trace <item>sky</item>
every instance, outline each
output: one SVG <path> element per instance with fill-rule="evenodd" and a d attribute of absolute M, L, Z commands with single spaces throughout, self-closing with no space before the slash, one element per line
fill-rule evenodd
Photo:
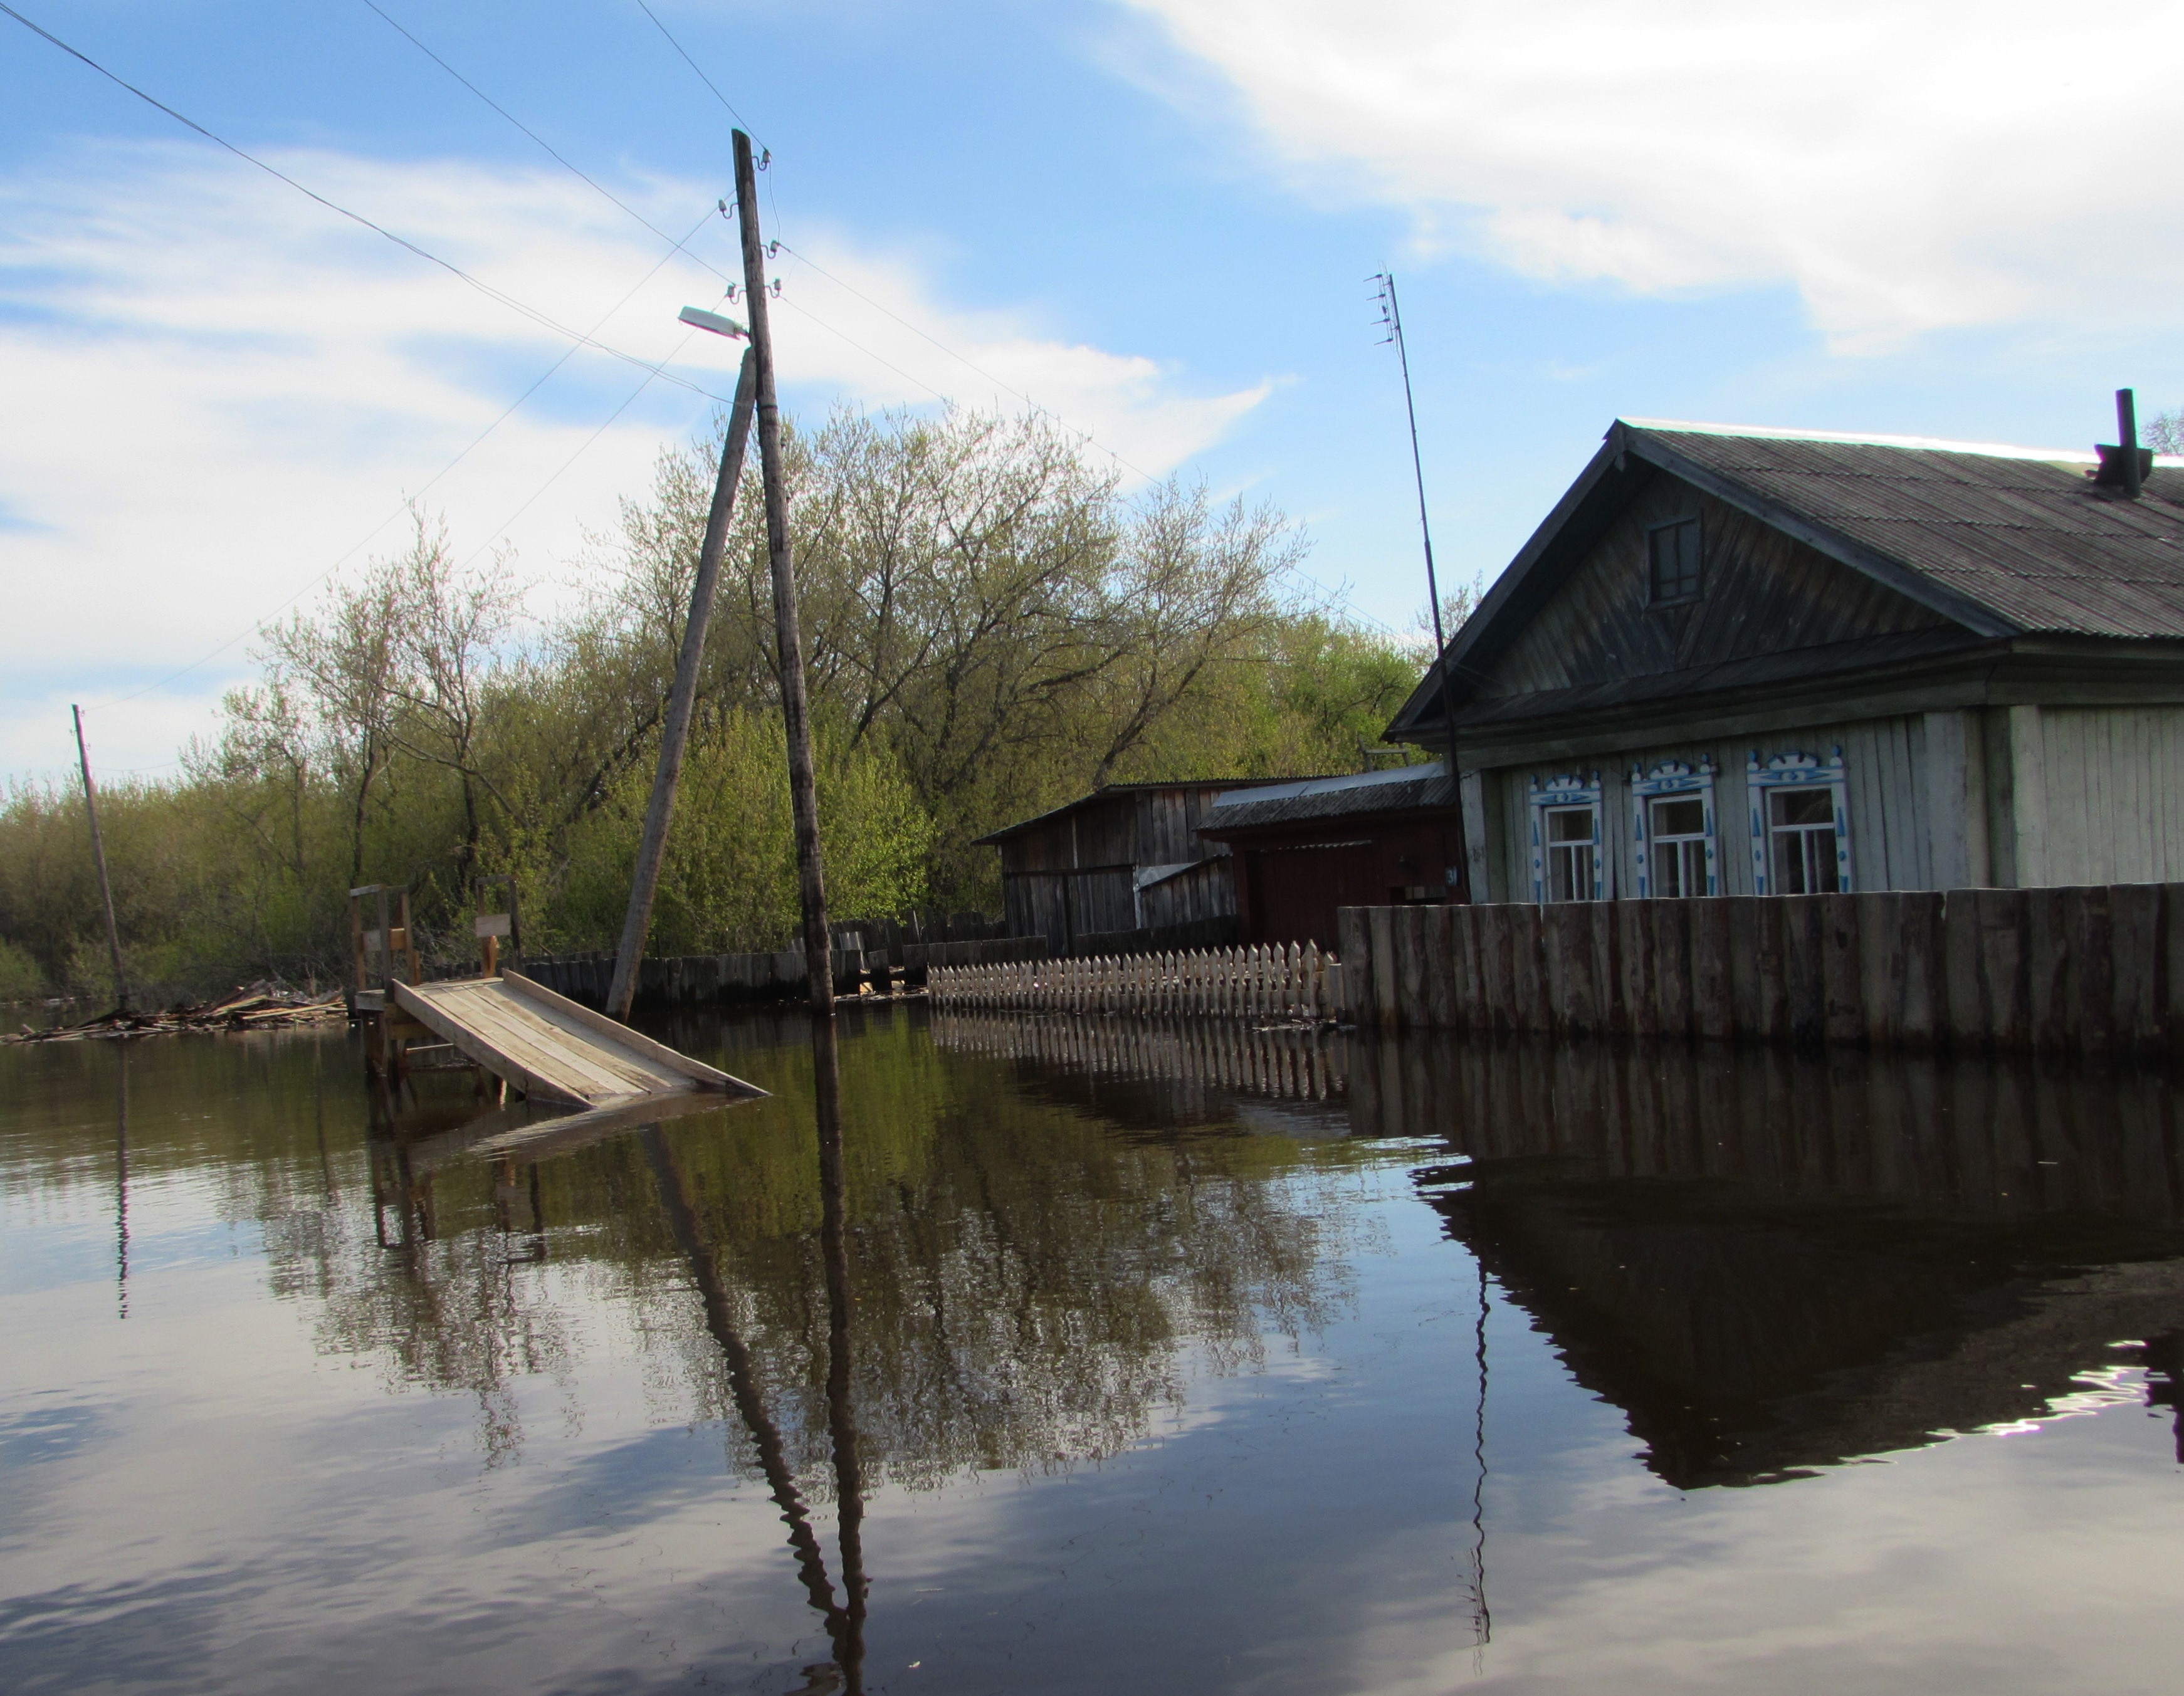
<path fill-rule="evenodd" d="M 1525 8 L 1435 0 L 8 0 L 24 16 L 292 184 L 176 121 L 0 12 L 0 775 L 35 782 L 71 775 L 70 702 L 82 702 L 97 771 L 171 778 L 185 739 L 216 731 L 220 696 L 254 676 L 253 632 L 404 542 L 412 502 L 446 522 L 460 557 L 516 576 L 542 616 L 597 576 L 621 498 L 644 494 L 657 453 L 709 428 L 739 350 L 676 322 L 682 304 L 718 305 L 735 263 L 730 131 L 740 120 L 772 157 L 760 186 L 782 294 L 774 315 L 783 403 L 808 420 L 833 408 L 1042 407 L 1134 487 L 1174 474 L 1284 510 L 1311 539 L 1302 587 L 1367 621 L 1413 631 L 1426 600 L 1401 382 L 1366 279 L 1391 270 L 1401 291 L 1435 552 L 1450 581 L 1491 581 L 1622 415 L 2074 447 L 2114 437 L 2113 390 L 2136 386 L 2142 415 L 2184 404 L 2184 177 L 2170 168 L 2167 114 L 2184 42 L 2184 4 L 2119 3 L 2094 14 L 2021 3 L 1552 0 Z"/>

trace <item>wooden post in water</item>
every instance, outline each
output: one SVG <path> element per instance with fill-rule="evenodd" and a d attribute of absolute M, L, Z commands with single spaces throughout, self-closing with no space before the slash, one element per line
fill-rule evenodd
<path fill-rule="evenodd" d="M 613 1018 L 627 1021 L 637 986 L 638 972 L 671 818 L 721 564 L 742 470 L 755 394 L 757 349 L 754 346 L 744 355 L 715 490 L 694 581 L 689 609 L 663 728 L 658 765 L 639 848 L 631 894 L 604 1010 Z"/>
<path fill-rule="evenodd" d="M 72 704 L 71 710 L 77 743 L 92 851 L 101 895 L 118 1011 L 128 1011 L 130 998 L 118 937 L 118 927 L 95 798 L 95 789 L 88 761 L 80 705 Z"/>
<path fill-rule="evenodd" d="M 814 762 L 796 596 L 788 527 L 788 497 L 781 452 L 779 417 L 767 306 L 768 295 L 750 137 L 738 128 L 733 137 L 745 292 L 756 378 L 755 402 L 777 630 L 777 661 L 786 732 L 810 997 L 814 1013 L 831 1018 L 833 1006 L 831 957 L 816 798 Z"/>

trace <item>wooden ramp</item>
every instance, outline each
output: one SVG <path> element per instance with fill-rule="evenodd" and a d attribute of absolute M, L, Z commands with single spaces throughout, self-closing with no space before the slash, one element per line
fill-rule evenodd
<path fill-rule="evenodd" d="M 706 1093 L 735 1099 L 760 1097 L 765 1091 L 687 1057 L 511 970 L 495 976 L 392 987 L 397 1004 L 482 1067 L 520 1089 L 531 1099 L 559 1101 L 594 1109 L 641 1105 L 646 1099 Z"/>

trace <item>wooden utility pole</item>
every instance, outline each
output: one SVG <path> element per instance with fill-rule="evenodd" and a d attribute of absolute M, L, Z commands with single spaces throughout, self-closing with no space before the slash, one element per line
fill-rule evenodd
<path fill-rule="evenodd" d="M 102 900 L 118 1010 L 128 1011 L 130 998 L 119 941 L 115 911 L 95 798 L 95 789 L 88 760 L 80 705 L 71 705 L 93 854 Z"/>
<path fill-rule="evenodd" d="M 744 459 L 756 388 L 758 353 L 755 346 L 744 353 L 733 403 L 664 726 L 659 762 L 640 844 L 629 903 L 604 1011 L 617 1020 L 627 1020 L 673 810 L 720 570 Z"/>
<path fill-rule="evenodd" d="M 770 332 L 765 249 L 760 231 L 755 168 L 749 136 L 739 129 L 733 132 L 735 173 L 750 338 L 756 366 L 756 408 L 772 578 L 776 614 L 780 687 L 785 724 L 811 1002 L 814 1013 L 831 1018 L 833 1001 L 830 947 L 816 811 L 814 764 L 798 611 L 788 528 L 788 502 L 780 445 L 780 425 Z"/>

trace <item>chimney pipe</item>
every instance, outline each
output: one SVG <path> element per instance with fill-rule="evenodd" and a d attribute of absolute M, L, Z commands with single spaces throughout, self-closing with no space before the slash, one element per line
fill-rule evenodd
<path fill-rule="evenodd" d="M 2120 443 L 2096 445 L 2099 462 L 2097 469 L 2088 474 L 2098 487 L 2120 490 L 2126 498 L 2137 500 L 2153 464 L 2153 453 L 2139 445 L 2136 420 L 2134 392 L 2127 387 L 2115 392 Z"/>
<path fill-rule="evenodd" d="M 2127 498 L 2137 499 L 2141 492 L 2142 473 L 2135 414 L 2135 396 L 2131 388 L 2120 388 L 2116 392 L 2119 442 L 2121 451 L 2124 490 Z"/>

